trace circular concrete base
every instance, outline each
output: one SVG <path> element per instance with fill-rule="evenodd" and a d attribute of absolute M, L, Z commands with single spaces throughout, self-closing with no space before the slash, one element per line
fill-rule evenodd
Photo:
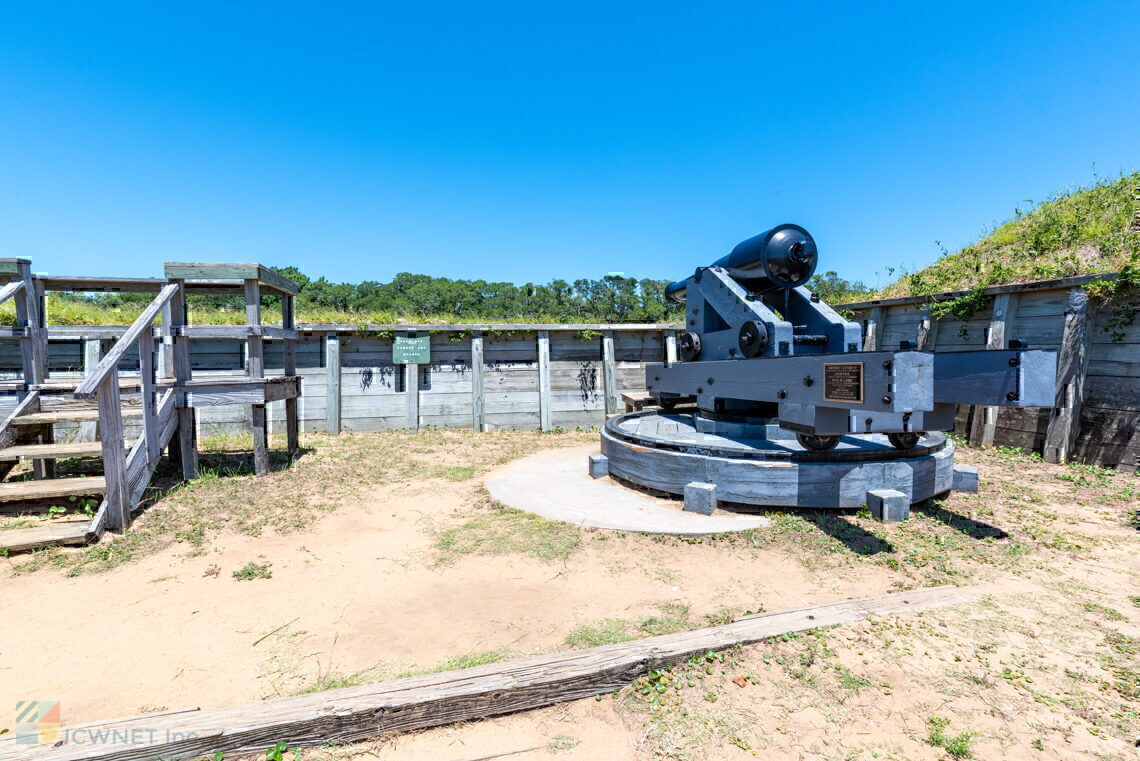
<path fill-rule="evenodd" d="M 952 489 L 954 446 L 943 433 L 928 433 L 913 450 L 895 450 L 881 434 L 843 436 L 837 449 L 820 454 L 804 450 L 793 437 L 774 432 L 771 424 L 719 423 L 691 413 L 661 413 L 656 411 L 629 414 L 609 419 L 601 435 L 601 451 L 608 459 L 609 473 L 630 483 L 670 494 L 683 495 L 686 485 L 695 482 L 715 485 L 717 501 L 761 506 L 819 508 L 856 508 L 868 503 L 868 491 L 895 490 L 904 493 L 912 505 Z"/>
<path fill-rule="evenodd" d="M 493 498 L 511 507 L 580 526 L 675 535 L 707 535 L 769 526 L 772 521 L 763 517 L 720 511 L 714 515 L 708 516 L 682 511 L 681 501 L 653 497 L 623 486 L 608 478 L 592 479 L 587 472 L 588 455 L 596 453 L 598 447 L 593 446 L 544 451 L 515 461 L 492 473 L 485 479 L 485 485 Z"/>

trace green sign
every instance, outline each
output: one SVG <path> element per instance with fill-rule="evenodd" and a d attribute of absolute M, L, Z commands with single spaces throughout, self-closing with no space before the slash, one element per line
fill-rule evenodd
<path fill-rule="evenodd" d="M 419 335 L 413 334 L 395 336 L 393 344 L 393 364 L 430 364 L 430 335 L 426 334 Z"/>

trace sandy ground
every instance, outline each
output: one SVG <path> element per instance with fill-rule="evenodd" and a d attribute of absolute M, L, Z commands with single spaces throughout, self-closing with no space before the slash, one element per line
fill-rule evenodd
<path fill-rule="evenodd" d="M 17 574 L 15 564 L 0 562 L 4 614 L 0 622 L 0 706 L 24 699 L 60 700 L 65 724 L 189 705 L 207 707 L 290 694 L 365 672 L 369 681 L 487 651 L 515 656 L 563 649 L 579 625 L 609 619 L 644 622 L 672 606 L 686 607 L 692 627 L 726 611 L 775 610 L 947 581 L 984 586 L 988 598 L 965 608 L 842 627 L 814 636 L 740 649 L 725 662 L 678 672 L 686 685 L 671 703 L 647 703 L 633 687 L 615 696 L 349 746 L 305 751 L 305 759 L 409 759 L 546 758 L 943 758 L 948 752 L 931 739 L 931 719 L 949 718 L 948 737 L 966 733 L 975 758 L 1133 758 L 1140 686 L 1130 693 L 1140 629 L 1140 535 L 1120 518 L 1136 505 L 1127 475 L 1082 490 L 1056 477 L 1058 466 L 966 453 L 984 467 L 982 493 L 955 496 L 949 506 L 970 525 L 953 531 L 933 519 L 843 535 L 777 519 L 769 541 L 685 541 L 580 529 L 581 545 L 550 560 L 504 549 L 447 554 L 440 550 L 440 531 L 488 512 L 478 496 L 478 480 L 425 479 L 376 485 L 300 533 L 250 535 L 229 530 L 212 535 L 201 555 L 177 545 L 103 572 L 70 577 L 50 568 Z M 250 562 L 271 563 L 272 578 L 238 581 L 232 573 Z"/>

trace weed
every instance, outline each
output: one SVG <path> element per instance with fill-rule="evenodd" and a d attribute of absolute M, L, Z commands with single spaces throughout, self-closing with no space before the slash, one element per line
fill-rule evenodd
<path fill-rule="evenodd" d="M 272 578 L 271 563 L 258 563 L 251 561 L 240 569 L 232 572 L 233 578 L 239 581 L 245 581 L 259 579 L 268 579 Z"/>
<path fill-rule="evenodd" d="M 931 746 L 943 748 L 953 759 L 967 759 L 973 757 L 972 745 L 976 734 L 968 731 L 952 736 L 947 735 L 945 731 L 952 721 L 948 718 L 932 715 L 927 718 L 927 724 L 928 734 L 927 741 Z"/>
<path fill-rule="evenodd" d="M 569 735 L 561 734 L 551 739 L 547 745 L 547 752 L 554 754 L 569 751 L 580 743 L 579 739 Z"/>

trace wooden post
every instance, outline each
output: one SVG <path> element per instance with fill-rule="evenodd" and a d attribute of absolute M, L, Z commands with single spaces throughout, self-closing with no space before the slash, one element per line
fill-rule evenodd
<path fill-rule="evenodd" d="M 175 378 L 173 348 L 174 340 L 171 334 L 172 314 L 171 302 L 169 301 L 163 306 L 162 315 L 162 335 L 159 354 L 160 359 L 158 370 L 163 378 Z"/>
<path fill-rule="evenodd" d="M 1003 293 L 995 296 L 986 347 L 987 350 L 997 350 L 1006 348 L 1007 336 L 1007 328 L 1012 327 L 1017 305 L 1017 293 Z M 989 447 L 993 445 L 996 431 L 998 406 L 981 406 L 976 408 L 970 432 L 969 441 L 972 446 Z"/>
<path fill-rule="evenodd" d="M 47 376 L 47 344 L 48 336 L 44 315 L 44 288 L 32 277 L 30 260 L 17 260 L 18 277 L 25 283 L 22 292 L 15 297 L 18 324 L 22 323 L 26 328 L 26 338 L 20 342 L 24 379 L 29 386 L 43 383 Z M 54 473 L 54 460 L 38 459 L 32 462 L 33 478 L 40 479 L 50 478 Z M 53 425 L 39 426 L 39 442 L 45 444 L 53 443 Z"/>
<path fill-rule="evenodd" d="M 341 431 L 341 369 L 340 350 L 341 346 L 339 334 L 335 332 L 327 332 L 325 336 L 326 378 L 326 427 L 329 434 L 338 435 Z"/>
<path fill-rule="evenodd" d="M 298 404 L 297 397 L 286 399 L 284 404 L 286 423 L 287 449 L 290 456 L 295 455 L 299 448 L 299 433 Z M 297 372 L 296 363 L 296 339 L 287 337 L 283 341 L 283 368 L 285 376 L 295 376 Z M 282 293 L 282 327 L 286 330 L 295 330 L 294 307 L 294 298 L 292 294 Z"/>
<path fill-rule="evenodd" d="M 193 408 L 184 402 L 178 401 L 176 396 L 178 421 L 178 446 L 184 478 L 189 480 L 197 477 L 198 459 L 196 445 L 195 412 Z M 190 354 L 189 337 L 182 334 L 173 336 L 173 364 L 176 382 L 181 383 L 192 379 L 192 368 Z M 171 299 L 170 320 L 171 331 L 176 332 L 187 324 L 186 290 L 183 279 L 172 279 L 180 287 Z"/>
<path fill-rule="evenodd" d="M 537 338 L 538 365 L 539 417 L 540 430 L 547 431 L 552 429 L 551 399 L 550 366 L 550 344 L 548 331 L 538 331 Z"/>
<path fill-rule="evenodd" d="M 664 334 L 665 350 L 665 363 L 672 363 L 677 361 L 677 346 L 676 335 L 674 331 L 669 331 Z"/>
<path fill-rule="evenodd" d="M 863 351 L 877 351 L 880 340 L 879 336 L 881 331 L 880 326 L 883 315 L 882 307 L 873 307 L 870 312 L 865 330 L 864 344 Z"/>
<path fill-rule="evenodd" d="M 269 474 L 269 457 L 268 450 L 266 405 L 254 403 L 251 407 L 251 426 L 253 438 L 254 471 L 256 476 L 264 476 Z M 246 342 L 247 349 L 246 376 L 253 378 L 264 378 L 264 341 L 261 335 L 248 335 Z M 244 285 L 246 320 L 246 326 L 259 326 L 261 322 L 260 289 L 259 281 L 255 279 L 246 279 Z"/>
<path fill-rule="evenodd" d="M 1058 358 L 1056 400 L 1046 432 L 1043 456 L 1046 461 L 1052 463 L 1063 463 L 1068 460 L 1079 431 L 1080 413 L 1083 400 L 1083 391 L 1091 345 L 1093 314 L 1086 293 L 1080 287 L 1070 290 L 1061 346 Z"/>
<path fill-rule="evenodd" d="M 406 401 L 405 418 L 405 428 L 410 432 L 417 432 L 419 424 L 419 364 L 406 364 L 404 368 Z"/>
<path fill-rule="evenodd" d="M 603 366 L 603 391 L 605 411 L 606 416 L 619 412 L 620 396 L 617 388 L 616 379 L 614 341 L 613 332 L 608 330 L 603 332 L 602 342 Z"/>
<path fill-rule="evenodd" d="M 479 332 L 472 333 L 471 345 L 472 397 L 473 427 L 476 432 L 483 432 L 485 428 L 484 383 L 483 334 Z"/>
<path fill-rule="evenodd" d="M 141 335 L 137 344 L 139 349 L 143 433 L 147 454 L 148 463 L 152 462 L 160 456 L 159 436 L 155 394 L 154 336 L 152 327 L 148 327 Z"/>
<path fill-rule="evenodd" d="M 97 402 L 102 431 L 101 445 L 106 487 L 105 498 L 107 505 L 107 529 L 120 534 L 130 526 L 131 506 L 129 499 L 129 486 L 127 481 L 126 458 L 121 409 L 118 372 L 110 372 L 100 385 L 97 394 Z"/>
<path fill-rule="evenodd" d="M 932 352 L 935 350 L 937 343 L 940 321 L 932 315 L 931 305 L 928 304 L 925 308 L 919 326 L 916 342 L 916 346 L 917 350 Z"/>
<path fill-rule="evenodd" d="M 100 339 L 84 339 L 83 344 L 84 352 L 83 357 L 84 377 L 90 376 L 99 363 L 102 357 L 103 344 Z M 79 424 L 75 440 L 82 442 L 92 442 L 98 439 L 98 422 L 84 422 Z"/>

